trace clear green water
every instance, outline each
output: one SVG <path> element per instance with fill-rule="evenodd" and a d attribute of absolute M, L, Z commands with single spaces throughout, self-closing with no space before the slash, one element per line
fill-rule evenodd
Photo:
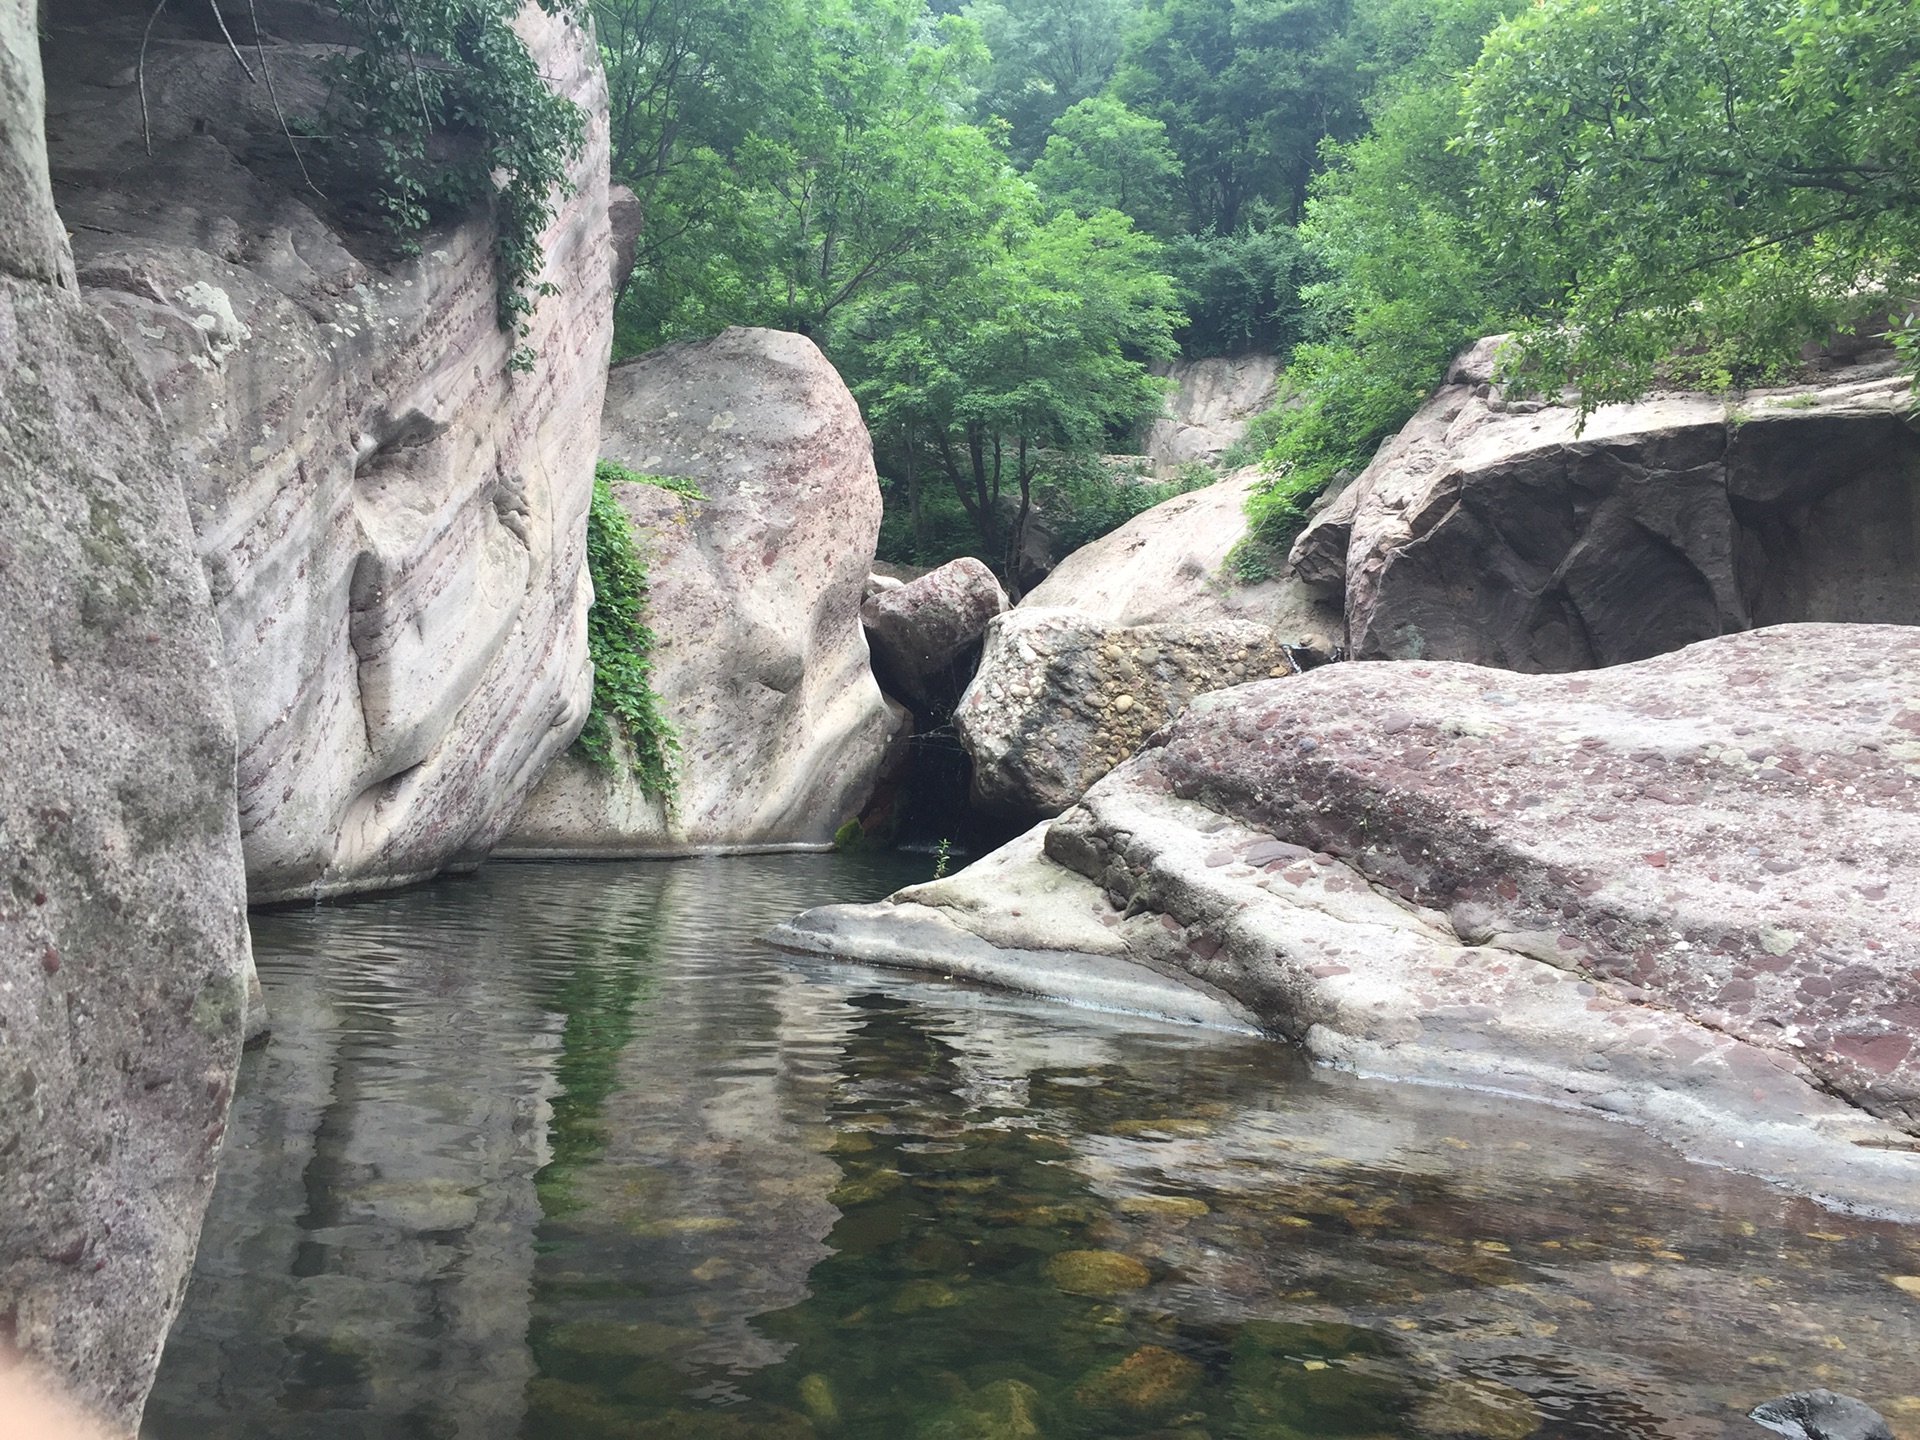
<path fill-rule="evenodd" d="M 1895 1280 L 1920 1275 L 1920 1233 L 1830 1214 L 1750 1180 L 1690 1164 L 1633 1130 L 1491 1097 L 1372 1083 L 1305 1068 L 1282 1046 L 1011 1000 L 915 978 L 783 958 L 755 941 L 777 919 L 824 900 L 872 898 L 920 875 L 912 859 L 820 856 L 604 866 L 502 866 L 398 896 L 255 917 L 255 944 L 277 1029 L 271 1046 L 249 1057 L 194 1278 L 148 1411 L 148 1437 L 526 1437 L 530 1440 L 1046 1440 L 1356 1437 L 1758 1437 L 1743 1409 L 1782 1390 L 1821 1383 L 1863 1395 L 1920 1438 L 1920 1298 Z"/>

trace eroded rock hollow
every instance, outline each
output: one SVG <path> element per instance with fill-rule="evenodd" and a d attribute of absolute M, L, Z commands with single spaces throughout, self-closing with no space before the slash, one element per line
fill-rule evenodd
<path fill-rule="evenodd" d="M 1566 671 L 1649 658 L 1716 635 L 1792 621 L 1920 624 L 1920 437 L 1910 420 L 1909 385 L 1890 353 L 1829 363 L 1808 383 L 1724 397 L 1679 392 L 1601 409 L 1583 423 L 1571 407 L 1503 399 L 1491 383 L 1499 341 L 1488 339 L 1459 358 L 1439 392 L 1296 541 L 1291 558 L 1298 576 L 1345 606 L 1348 649 L 1357 659 L 1459 659 L 1521 671 Z"/>

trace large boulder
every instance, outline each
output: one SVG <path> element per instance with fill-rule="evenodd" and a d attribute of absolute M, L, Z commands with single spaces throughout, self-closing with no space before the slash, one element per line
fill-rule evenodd
<path fill-rule="evenodd" d="M 36 10 L 23 0 L 0 3 L 0 338 L 0 768 L 0 1367 L 20 1353 L 71 1391 L 114 1434 L 131 1436 L 189 1272 L 221 1142 L 242 1036 L 248 939 L 234 783 L 235 735 L 219 641 L 173 455 L 143 378 L 124 346 L 75 293 L 66 239 L 53 214 L 44 165 Z"/>
<path fill-rule="evenodd" d="M 1288 575 L 1251 584 L 1239 584 L 1223 570 L 1230 552 L 1247 535 L 1246 501 L 1262 472 L 1248 466 L 1212 485 L 1167 499 L 1071 554 L 1021 601 L 1025 607 L 1075 609 L 1104 622 L 1118 626 L 1244 620 L 1269 625 L 1285 643 L 1325 652 L 1341 637 L 1340 607 L 1320 601 L 1300 580 Z"/>
<path fill-rule="evenodd" d="M 586 33 L 531 4 L 516 23 L 544 77 L 589 112 L 586 146 L 542 243 L 541 281 L 559 287 L 531 315 L 532 369 L 508 371 L 516 339 L 497 324 L 493 223 L 484 213 L 427 237 L 409 259 L 301 184 L 266 85 L 249 83 L 217 29 L 183 6 L 158 16 L 141 56 L 148 14 L 122 5 L 75 3 L 50 16 L 47 43 L 52 167 L 84 294 L 134 354 L 187 460 L 188 501 L 222 633 L 238 718 L 240 816 L 254 900 L 283 900 L 397 885 L 480 860 L 586 715 L 584 530 L 611 330 L 604 76 Z M 318 113 L 338 27 L 314 6 L 261 4 L 265 64 L 287 113 Z"/>
<path fill-rule="evenodd" d="M 1805 385 L 1752 391 L 1736 399 L 1677 392 L 1600 410 L 1584 421 L 1569 407 L 1503 399 L 1491 384 L 1498 340 L 1482 341 L 1455 363 L 1441 389 L 1295 543 L 1293 571 L 1321 594 L 1344 601 L 1349 649 L 1358 658 L 1462 660 L 1525 671 L 1567 671 L 1647 658 L 1714 635 L 1793 621 L 1920 622 L 1920 436 L 1911 422 L 1909 388 L 1890 353 L 1851 358 Z"/>
<path fill-rule="evenodd" d="M 1023 605 L 991 622 L 978 672 L 952 716 L 956 732 L 972 762 L 971 803 L 991 814 L 1020 819 L 1059 814 L 1204 691 L 1293 672 L 1285 646 L 1268 627 L 1248 620 L 1217 619 L 1201 624 L 1110 625 L 1076 610 L 1037 609 Z"/>
<path fill-rule="evenodd" d="M 1249 420 L 1273 403 L 1280 365 L 1277 357 L 1267 353 L 1241 356 L 1175 360 L 1153 366 L 1155 372 L 1176 382 L 1162 413 L 1147 430 L 1144 449 L 1157 473 L 1165 475 L 1189 462 L 1211 462 L 1240 439 Z"/>
<path fill-rule="evenodd" d="M 877 676 L 886 690 L 927 712 L 949 711 L 971 678 L 978 647 L 992 618 L 1009 608 L 1006 593 L 989 568 L 974 557 L 961 557 L 906 583 L 885 583 L 890 577 L 870 576 L 861 614 Z"/>
<path fill-rule="evenodd" d="M 781 933 L 789 946 L 940 968 L 966 948 L 1049 950 L 1047 990 L 1074 995 L 1076 954 L 1098 958 L 1087 985 L 1107 993 L 1116 956 L 1203 983 L 1323 1059 L 1371 1073 L 1483 1086 L 1644 1122 L 1701 1157 L 1771 1176 L 1804 1191 L 1920 1219 L 1920 954 L 1909 921 L 1920 896 L 1912 855 L 1920 840 L 1920 631 L 1888 626 L 1790 625 L 1698 643 L 1672 655 L 1577 677 L 1523 676 L 1461 664 L 1343 665 L 1204 697 L 1153 746 L 973 882 L 898 895 L 888 905 L 811 911 Z M 887 946 L 908 924 L 923 941 L 911 957 Z M 941 948 L 942 925 L 967 937 Z"/>
<path fill-rule="evenodd" d="M 615 492 L 640 537 L 650 571 L 649 623 L 655 635 L 653 684 L 679 740 L 678 796 L 672 805 L 573 753 L 554 766 L 498 852 L 509 857 L 672 854 L 698 850 L 822 846 L 868 797 L 896 724 L 869 669 L 859 606 L 878 534 L 881 502 L 868 439 L 857 405 L 832 367 L 808 338 L 771 330 L 734 328 L 709 341 L 674 344 L 614 368 L 608 381 L 602 452 L 639 472 L 683 477 L 699 489 L 700 500 L 651 484 L 619 483 Z"/>

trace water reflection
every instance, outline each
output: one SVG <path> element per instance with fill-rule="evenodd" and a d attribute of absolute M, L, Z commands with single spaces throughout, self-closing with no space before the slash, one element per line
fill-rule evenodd
<path fill-rule="evenodd" d="M 889 858 L 783 857 L 664 865 L 506 868 L 395 897 L 260 917 L 255 940 L 279 1029 L 248 1067 L 186 1311 L 171 1338 L 145 1430 L 150 1437 L 839 1437 L 886 1440 L 1435 1436 L 1753 1436 L 1739 1411 L 1763 1395 L 1818 1382 L 1864 1394 L 1920 1440 L 1920 1299 L 1920 1234 L 1830 1214 L 1737 1177 L 1688 1165 L 1632 1130 L 1537 1107 L 1309 1072 L 1283 1047 L 1041 1007 L 902 977 L 790 962 L 752 944 L 768 924 L 810 904 L 875 896 L 912 877 Z"/>

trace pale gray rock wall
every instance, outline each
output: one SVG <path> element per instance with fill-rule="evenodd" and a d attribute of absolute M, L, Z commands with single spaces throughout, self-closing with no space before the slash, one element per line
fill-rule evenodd
<path fill-rule="evenodd" d="M 775 936 L 791 948 L 941 971 L 952 960 L 978 977 L 1093 1003 L 1112 1003 L 1116 960 L 1190 976 L 1329 1063 L 1370 1073 L 1500 1090 L 1643 1123 L 1693 1155 L 1810 1193 L 1910 1219 L 1919 1218 L 1920 956 L 1910 930 L 1920 778 L 1919 632 L 1900 627 L 1793 625 L 1706 641 L 1669 656 L 1577 677 L 1521 676 L 1461 664 L 1344 665 L 1203 697 L 1153 746 L 1092 788 L 1078 807 L 946 883 L 902 892 L 886 905 L 809 911 Z"/>
<path fill-rule="evenodd" d="M 852 396 L 810 339 L 777 331 L 734 327 L 713 340 L 672 345 L 614 368 L 609 378 L 601 452 L 635 470 L 690 479 L 706 498 L 696 500 L 647 484 L 620 484 L 615 493 L 634 526 L 650 571 L 648 622 L 656 637 L 653 684 L 679 740 L 677 801 L 671 811 L 633 782 L 569 753 L 549 772 L 497 853 L 510 857 L 672 854 L 700 850 L 824 846 L 870 793 L 896 722 L 872 676 L 859 611 L 878 533 L 881 502 L 867 433 Z"/>
<path fill-rule="evenodd" d="M 1276 356 L 1259 354 L 1236 357 L 1211 357 L 1194 360 L 1183 359 L 1152 367 L 1156 373 L 1173 379 L 1177 387 L 1166 401 L 1165 413 L 1150 426 L 1144 447 L 1156 473 L 1166 475 L 1187 462 L 1212 462 L 1242 436 L 1249 420 L 1272 404 L 1280 363 Z"/>
<path fill-rule="evenodd" d="M 1214 484 L 1164 501 L 1071 554 L 1022 600 L 1023 607 L 1076 609 L 1106 623 L 1123 626 L 1230 619 L 1252 621 L 1270 626 L 1284 642 L 1326 651 L 1343 632 L 1339 606 L 1319 602 L 1298 578 L 1287 576 L 1250 585 L 1237 584 L 1222 571 L 1230 551 L 1247 535 L 1246 498 L 1261 476 L 1258 467 L 1245 467 Z"/>
<path fill-rule="evenodd" d="M 145 381 L 123 345 L 71 289 L 71 268 L 44 177 L 34 6 L 0 0 L 0 469 L 0 875 L 0 1361 L 16 1348 L 102 1418 L 111 1434 L 132 1434 L 189 1271 L 222 1137 L 244 1023 L 247 926 L 234 786 L 234 727 L 215 626 L 181 490 L 182 474 Z"/>
<path fill-rule="evenodd" d="M 1890 355 L 1837 367 L 1815 382 L 1728 398 L 1676 392 L 1599 410 L 1582 425 L 1572 408 L 1503 400 L 1489 384 L 1497 342 L 1490 339 L 1460 357 L 1442 388 L 1296 542 L 1293 571 L 1320 594 L 1344 601 L 1350 652 L 1359 658 L 1462 660 L 1525 671 L 1566 671 L 1648 658 L 1710 636 L 1794 621 L 1920 623 L 1920 439 L 1908 415 L 1908 387 Z"/>
<path fill-rule="evenodd" d="M 544 243 L 543 279 L 559 286 L 532 317 L 533 371 L 507 374 L 511 338 L 497 328 L 490 222 L 483 217 L 425 237 L 416 259 L 369 259 L 385 241 L 334 224 L 323 201 L 302 189 L 263 85 L 249 85 L 219 36 L 170 13 L 156 26 L 145 64 L 154 146 L 146 154 L 134 66 L 144 15 L 79 4 L 51 15 L 48 51 L 53 171 L 85 295 L 135 355 L 187 460 L 188 503 L 223 637 L 238 719 L 240 813 L 253 899 L 274 900 L 381 888 L 478 862 L 586 717 L 584 525 L 611 332 L 604 78 L 583 33 L 530 5 L 518 23 L 544 76 L 591 112 L 587 146 Z M 268 55 L 282 102 L 295 114 L 318 110 L 328 34 L 304 7 L 260 5 Z"/>

